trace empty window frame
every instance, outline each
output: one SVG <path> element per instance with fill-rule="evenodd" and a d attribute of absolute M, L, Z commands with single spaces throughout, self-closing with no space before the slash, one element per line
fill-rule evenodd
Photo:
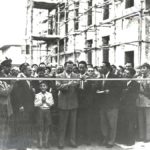
<path fill-rule="evenodd" d="M 88 14 L 88 20 L 87 24 L 90 25 L 92 24 L 92 0 L 89 0 L 88 3 L 88 11 L 87 16 Z"/>
<path fill-rule="evenodd" d="M 64 52 L 64 39 L 60 40 L 59 50 L 60 52 Z"/>
<path fill-rule="evenodd" d="M 110 38 L 109 36 L 104 36 L 106 37 L 102 37 L 102 42 L 104 47 L 103 48 L 103 61 L 105 62 L 109 62 L 109 47 L 106 46 L 109 46 L 109 42 Z"/>
<path fill-rule="evenodd" d="M 125 3 L 125 8 L 130 8 L 134 6 L 134 0 L 126 0 Z"/>
<path fill-rule="evenodd" d="M 52 15 L 49 19 L 49 25 L 48 34 L 51 34 L 49 35 L 53 34 L 53 28 L 54 24 L 53 26 L 54 20 Z"/>
<path fill-rule="evenodd" d="M 103 20 L 109 19 L 109 4 L 107 4 L 108 0 L 104 0 L 103 14 Z"/>
<path fill-rule="evenodd" d="M 30 45 L 26 45 L 26 53 L 27 55 L 30 54 Z"/>
<path fill-rule="evenodd" d="M 146 0 L 146 9 L 150 9 L 150 0 Z"/>
<path fill-rule="evenodd" d="M 87 46 L 88 48 L 92 48 L 93 40 L 87 40 Z"/>
<path fill-rule="evenodd" d="M 75 2 L 75 12 L 74 25 L 74 29 L 77 30 L 79 29 L 79 2 Z"/>
<path fill-rule="evenodd" d="M 60 20 L 64 18 L 65 12 L 65 6 L 66 5 L 62 4 L 60 6 Z"/>
<path fill-rule="evenodd" d="M 69 14 L 67 10 L 66 15 L 66 19 L 65 30 L 65 34 L 68 34 L 68 16 Z"/>

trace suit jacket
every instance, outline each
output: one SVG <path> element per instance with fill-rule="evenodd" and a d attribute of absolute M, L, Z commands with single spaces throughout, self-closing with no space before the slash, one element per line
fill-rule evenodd
<path fill-rule="evenodd" d="M 136 110 L 136 101 L 138 97 L 140 86 L 138 82 L 134 81 L 129 81 L 131 82 L 127 82 L 124 90 L 123 91 L 121 98 L 121 106 L 120 104 L 121 109 L 122 109 L 128 112 L 132 112 Z"/>
<path fill-rule="evenodd" d="M 79 108 L 85 108 L 92 107 L 94 104 L 95 97 L 93 96 L 97 95 L 95 93 L 95 83 L 97 82 L 93 81 L 83 81 L 83 88 L 80 87 L 78 90 L 78 96 L 79 104 Z M 86 74 L 84 75 L 85 77 L 85 79 L 95 78 L 96 77 L 91 77 Z"/>
<path fill-rule="evenodd" d="M 78 108 L 78 97 L 77 93 L 78 95 L 77 90 L 79 85 L 79 81 L 72 81 L 74 82 L 70 85 L 67 84 L 71 81 L 64 80 L 62 81 L 57 81 L 56 86 L 57 84 L 57 89 L 59 90 L 58 95 L 58 108 L 61 109 L 67 110 L 74 109 Z M 66 73 L 64 72 L 62 73 L 57 77 L 62 78 L 67 78 Z M 71 74 L 71 78 L 73 79 L 78 78 L 78 75 L 72 72 Z"/>
<path fill-rule="evenodd" d="M 7 108 L 7 112 L 8 116 L 11 116 L 13 112 L 11 102 L 10 97 L 12 90 L 12 89 L 9 84 L 8 84 L 4 81 L 0 81 L 0 105 L 8 107 Z"/>
<path fill-rule="evenodd" d="M 28 83 L 25 81 L 19 81 L 15 83 L 12 93 L 12 102 L 13 110 L 15 113 L 19 112 L 19 108 L 22 107 L 24 107 L 24 111 L 27 112 L 32 112 L 34 109 L 34 101 L 35 95 L 32 89 L 32 87 L 29 87 Z"/>
<path fill-rule="evenodd" d="M 139 97 L 137 98 L 137 102 L 136 103 L 138 107 L 150 107 L 150 81 L 146 80 L 147 81 L 139 81 L 140 85 Z M 150 78 L 150 75 L 149 72 L 145 78 Z M 138 77 L 142 79 L 144 77 Z"/>
<path fill-rule="evenodd" d="M 112 81 L 105 81 L 105 83 L 103 87 L 102 82 L 101 83 L 101 90 L 109 90 L 109 93 L 106 93 L 102 94 L 102 104 L 101 102 L 102 107 L 108 107 L 110 108 L 119 107 L 120 99 L 122 91 L 123 85 L 124 84 L 120 81 L 110 80 Z M 107 78 L 117 78 L 119 77 L 111 72 L 109 73 Z"/>

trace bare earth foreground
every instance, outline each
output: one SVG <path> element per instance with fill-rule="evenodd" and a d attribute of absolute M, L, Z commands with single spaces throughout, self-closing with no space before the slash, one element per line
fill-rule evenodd
<path fill-rule="evenodd" d="M 74 148 L 66 147 L 62 150 L 150 150 L 150 143 L 137 142 L 135 145 L 128 147 L 124 145 L 120 145 L 116 144 L 113 148 L 107 148 L 103 146 L 99 146 L 95 144 L 94 144 L 90 146 L 88 146 L 82 145 L 77 147 L 79 148 Z M 43 149 L 45 148 L 41 149 L 36 148 L 32 147 L 34 148 L 29 148 L 26 150 L 60 150 L 56 147 L 51 147 L 48 149 Z M 11 150 L 16 150 L 14 149 L 8 149 Z M 0 150 L 2 150 L 1 148 Z"/>

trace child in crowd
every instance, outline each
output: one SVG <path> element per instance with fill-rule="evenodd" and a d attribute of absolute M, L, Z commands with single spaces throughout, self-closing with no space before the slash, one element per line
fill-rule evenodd
<path fill-rule="evenodd" d="M 43 147 L 48 147 L 48 139 L 50 131 L 51 127 L 50 129 L 52 123 L 51 118 L 50 108 L 54 103 L 52 94 L 49 92 L 47 92 L 47 87 L 48 89 L 47 82 L 45 81 L 41 81 L 40 84 L 40 93 L 36 94 L 34 105 L 35 103 L 35 107 L 39 107 L 37 116 L 38 120 L 38 124 L 39 130 L 38 129 L 39 141 L 39 146 L 41 147 L 45 146 Z"/>

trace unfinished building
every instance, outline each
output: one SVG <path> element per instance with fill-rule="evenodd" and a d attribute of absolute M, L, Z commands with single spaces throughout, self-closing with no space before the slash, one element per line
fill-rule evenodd
<path fill-rule="evenodd" d="M 26 29 L 26 53 L 29 57 L 29 61 L 32 63 L 46 62 L 46 63 L 51 65 L 62 64 L 67 60 L 71 60 L 75 62 L 78 62 L 82 60 L 86 60 L 90 64 L 97 65 L 101 65 L 101 61 L 108 61 L 112 64 L 119 65 L 123 65 L 127 62 L 131 62 L 135 67 L 145 62 L 150 62 L 150 27 L 150 4 L 149 0 L 28 0 L 27 6 Z"/>

